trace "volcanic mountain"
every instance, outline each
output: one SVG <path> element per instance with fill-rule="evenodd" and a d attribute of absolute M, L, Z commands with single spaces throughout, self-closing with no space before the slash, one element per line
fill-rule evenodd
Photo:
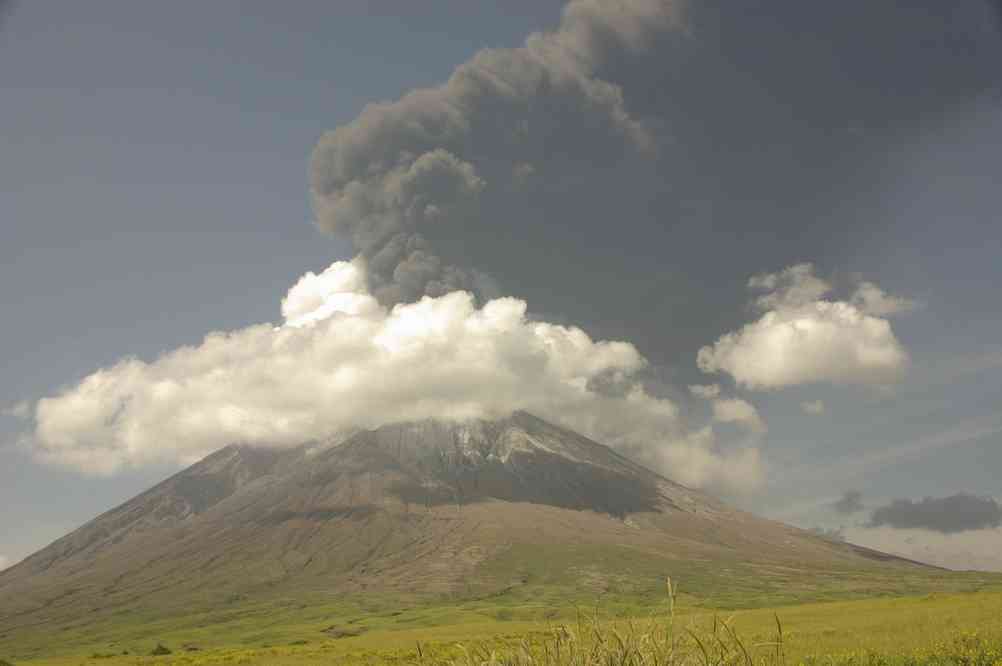
<path fill-rule="evenodd" d="M 932 580 L 935 569 L 815 535 L 738 511 L 702 493 L 671 482 L 602 445 L 524 412 L 493 421 L 407 423 L 345 434 L 284 451 L 233 445 L 221 450 L 46 547 L 0 575 L 0 646 L 59 628 L 97 626 L 123 616 L 155 620 L 245 604 L 366 597 L 392 605 L 400 600 L 482 598 L 488 595 L 546 595 L 565 587 L 588 593 L 654 593 L 667 574 L 682 580 L 689 592 L 734 606 L 744 593 L 788 590 L 792 601 L 800 589 L 888 591 Z"/>

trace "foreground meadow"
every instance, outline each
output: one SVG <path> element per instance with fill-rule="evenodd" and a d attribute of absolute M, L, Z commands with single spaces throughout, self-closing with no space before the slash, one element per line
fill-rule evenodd
<path fill-rule="evenodd" d="M 690 605 L 669 595 L 648 612 L 612 618 L 601 606 L 580 607 L 533 620 L 517 619 L 511 608 L 480 609 L 479 617 L 452 609 L 452 618 L 441 616 L 436 626 L 412 626 L 414 621 L 395 622 L 402 614 L 367 623 L 367 628 L 311 626 L 311 636 L 251 647 L 198 647 L 198 631 L 190 642 L 163 641 L 172 654 L 149 657 L 158 640 L 97 648 L 87 654 L 9 663 L 60 666 L 101 663 L 110 665 L 171 664 L 267 664 L 295 666 L 317 664 L 606 664 L 841 663 L 862 664 L 963 664 L 991 666 L 1002 664 L 1002 589 L 974 592 L 830 602 L 718 612 Z M 267 624 L 262 623 L 261 636 L 268 635 Z"/>

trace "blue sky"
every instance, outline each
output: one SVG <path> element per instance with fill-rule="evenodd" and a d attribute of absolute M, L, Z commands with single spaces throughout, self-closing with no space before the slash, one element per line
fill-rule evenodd
<path fill-rule="evenodd" d="M 1002 496 L 1002 309 L 996 286 L 1002 281 L 996 176 L 1002 166 L 1002 93 L 995 69 L 1002 47 L 989 3 L 970 1 L 946 12 L 932 1 L 909 9 L 868 8 L 862 1 L 817 17 L 786 1 L 755 3 L 739 12 L 721 3 L 691 1 L 683 25 L 656 35 L 639 54 L 602 53 L 593 75 L 621 87 L 626 111 L 656 129 L 657 155 L 610 170 L 580 166 L 605 154 L 582 152 L 552 167 L 552 179 L 527 193 L 487 189 L 485 205 L 463 225 L 448 221 L 425 232 L 443 258 L 490 273 L 503 293 L 525 299 L 534 317 L 581 326 L 594 337 L 631 341 L 651 363 L 650 389 L 676 403 L 693 425 L 709 419 L 709 404 L 687 394 L 687 384 L 719 382 L 727 395 L 754 405 L 769 431 L 756 445 L 768 465 L 767 482 L 732 501 L 805 526 L 850 526 L 856 539 L 896 537 L 860 527 L 867 515 L 838 516 L 827 507 L 846 490 L 859 489 L 870 508 L 896 497 L 943 497 L 957 493 Z M 559 27 L 559 2 L 482 5 L 442 1 L 404 10 L 395 2 L 366 4 L 231 2 L 170 4 L 19 2 L 9 12 L 0 32 L 0 301 L 4 314 L 0 406 L 32 403 L 128 356 L 149 361 L 213 332 L 280 320 L 279 302 L 301 274 L 356 255 L 350 233 L 321 233 L 310 200 L 310 154 L 322 133 L 358 119 L 367 105 L 441 83 L 482 48 L 518 48 L 530 33 Z M 757 391 L 727 373 L 707 376 L 695 364 L 697 350 L 754 320 L 747 279 L 806 262 L 835 287 L 832 299 L 846 299 L 859 276 L 921 306 L 893 320 L 893 333 L 910 358 L 907 374 L 892 386 L 866 387 L 819 380 Z M 179 468 L 168 458 L 98 478 L 37 460 L 24 419 L 0 416 L 0 556 L 15 561 Z M 995 548 L 998 530 L 988 529 L 951 549 Z M 718 423 L 722 447 L 745 437 Z M 821 400 L 824 413 L 806 414 L 800 404 Z M 580 142 L 606 146 L 592 133 Z"/>

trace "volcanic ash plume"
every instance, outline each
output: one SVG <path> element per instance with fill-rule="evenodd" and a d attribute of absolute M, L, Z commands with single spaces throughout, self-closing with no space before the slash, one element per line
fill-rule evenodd
<path fill-rule="evenodd" d="M 568 5 L 556 32 L 531 35 L 522 48 L 484 50 L 457 68 L 447 82 L 437 87 L 412 91 L 396 102 L 369 105 L 356 120 L 324 135 L 313 153 L 311 179 L 316 221 L 321 230 L 349 236 L 365 261 L 371 292 L 384 305 L 413 301 L 423 295 L 438 296 L 461 288 L 485 299 L 497 294 L 491 282 L 479 272 L 442 261 L 421 232 L 432 224 L 470 224 L 476 217 L 478 198 L 487 187 L 507 188 L 587 164 L 612 164 L 623 154 L 651 149 L 651 138 L 642 123 L 627 113 L 620 88 L 597 77 L 594 72 L 617 53 L 644 50 L 654 33 L 677 28 L 681 14 L 677 4 L 665 1 L 609 2 L 578 0 Z"/>

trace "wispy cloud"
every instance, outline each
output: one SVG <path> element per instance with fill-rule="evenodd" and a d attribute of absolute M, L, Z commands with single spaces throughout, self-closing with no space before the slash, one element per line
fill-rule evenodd
<path fill-rule="evenodd" d="M 905 391 L 914 390 L 923 390 L 933 387 L 947 385 L 991 371 L 1002 369 L 1002 347 L 984 350 L 976 353 L 963 354 L 928 360 L 915 365 L 913 374 Z"/>
<path fill-rule="evenodd" d="M 994 414 L 967 420 L 945 431 L 916 439 L 903 444 L 865 452 L 846 457 L 839 462 L 827 465 L 814 462 L 797 466 L 787 471 L 785 475 L 799 483 L 821 480 L 854 479 L 888 466 L 918 459 L 942 449 L 964 446 L 974 443 L 985 437 L 1002 433 L 1002 414 Z"/>
<path fill-rule="evenodd" d="M 1 413 L 12 418 L 23 419 L 30 417 L 31 413 L 31 404 L 27 401 L 20 401 L 3 409 Z"/>
<path fill-rule="evenodd" d="M 994 414 L 984 417 L 968 420 L 948 430 L 901 445 L 871 452 L 862 455 L 853 460 L 846 461 L 841 467 L 847 473 L 856 473 L 922 457 L 941 449 L 970 444 L 990 435 L 1002 433 L 1002 415 Z"/>
<path fill-rule="evenodd" d="M 949 534 L 925 529 L 901 529 L 890 527 L 869 528 L 865 527 L 848 527 L 841 531 L 847 541 L 922 562 L 958 570 L 1002 571 L 1002 529 L 996 528 L 967 531 Z"/>

